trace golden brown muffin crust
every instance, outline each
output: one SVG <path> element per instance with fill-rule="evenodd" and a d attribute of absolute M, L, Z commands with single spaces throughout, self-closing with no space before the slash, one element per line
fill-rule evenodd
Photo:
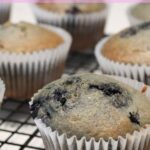
<path fill-rule="evenodd" d="M 105 6 L 106 7 L 104 3 L 94 4 L 72 4 L 74 3 L 70 4 L 69 3 L 67 4 L 52 4 L 40 3 L 38 4 L 37 4 L 40 8 L 45 9 L 45 10 L 59 13 L 67 13 L 65 12 L 70 13 L 68 12 L 73 13 L 90 13 L 104 10 Z"/>
<path fill-rule="evenodd" d="M 150 33 L 150 22 L 147 22 L 140 25 L 134 26 L 130 28 L 124 30 L 119 33 L 112 36 L 104 45 L 102 49 L 102 52 L 103 56 L 107 58 L 116 62 L 128 64 L 137 64 L 144 65 L 142 64 L 149 65 L 150 65 L 150 39 L 149 41 Z"/>
<path fill-rule="evenodd" d="M 0 26 L 0 51 L 6 51 L 19 53 L 22 52 L 22 53 L 38 51 L 49 48 L 53 48 L 52 49 L 57 47 L 61 44 L 63 43 L 63 38 L 54 32 L 46 29 L 37 25 L 33 25 L 28 23 L 22 22 L 21 22 L 17 24 L 8 23 Z"/>

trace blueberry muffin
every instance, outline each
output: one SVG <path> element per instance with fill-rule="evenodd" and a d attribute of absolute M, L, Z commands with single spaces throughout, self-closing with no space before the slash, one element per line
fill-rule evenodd
<path fill-rule="evenodd" d="M 58 26 L 64 28 L 70 32 L 73 38 L 73 41 L 72 50 L 79 51 L 88 50 L 86 49 L 93 48 L 96 43 L 101 37 L 103 34 L 104 26 L 107 14 L 107 8 L 106 4 L 102 3 L 94 4 L 76 4 L 72 3 L 64 4 L 45 4 L 37 3 L 39 4 L 34 4 L 32 5 L 33 11 L 36 17 L 39 22 L 46 23 Z"/>
<path fill-rule="evenodd" d="M 134 6 L 129 9 L 129 17 L 131 20 L 130 21 L 134 23 L 140 23 L 141 22 L 150 21 L 150 3 L 142 3 L 138 4 Z M 134 21 L 135 19 L 135 22 Z"/>
<path fill-rule="evenodd" d="M 6 51 L 18 53 L 24 53 L 38 51 L 43 50 L 48 48 L 52 49 L 57 47 L 63 43 L 63 38 L 53 31 L 48 30 L 40 26 L 24 22 L 21 22 L 17 24 L 7 23 L 5 24 L 0 26 L 0 51 L 2 52 Z"/>
<path fill-rule="evenodd" d="M 132 133 L 136 130 L 140 130 L 146 124 L 150 124 L 150 101 L 145 95 L 138 91 L 123 83 L 104 75 L 86 74 L 76 75 L 66 78 L 58 80 L 47 85 L 34 96 L 31 107 L 30 107 L 33 118 L 37 118 L 42 119 L 46 126 L 50 126 L 53 130 L 57 130 L 61 134 L 66 133 L 68 137 L 75 135 L 79 139 L 85 136 L 88 140 L 93 136 L 97 141 L 101 138 L 107 140 L 111 137 L 116 139 L 120 136 L 124 136 L 128 133 Z"/>
<path fill-rule="evenodd" d="M 47 25 L 35 25 L 25 22 L 21 22 L 16 24 L 8 23 L 0 26 L 0 75 L 3 80 L 6 84 L 7 89 L 6 90 L 6 97 L 12 98 L 18 100 L 22 100 L 30 98 L 33 94 L 36 91 L 44 85 L 56 79 L 60 78 L 64 70 L 65 62 L 67 58 L 71 44 L 72 39 L 69 33 L 64 30 L 60 28 Z"/>
<path fill-rule="evenodd" d="M 124 63 L 124 64 L 141 65 L 145 65 L 149 66 L 150 64 L 150 44 L 149 40 L 150 34 L 150 22 L 146 22 L 135 26 L 133 26 L 122 31 L 121 32 L 114 35 L 104 44 L 101 51 L 99 52 L 106 58 L 115 62 Z"/>

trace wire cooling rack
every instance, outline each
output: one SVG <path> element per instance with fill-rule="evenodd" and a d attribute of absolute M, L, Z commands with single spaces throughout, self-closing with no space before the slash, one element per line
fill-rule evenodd
<path fill-rule="evenodd" d="M 16 101 L 11 99 L 5 99 L 4 102 L 0 111 L 0 150 L 44 150 L 44 146 L 39 132 L 32 119 L 29 112 L 28 103 L 27 101 L 23 102 Z M 84 54 L 78 53 L 74 53 L 70 55 L 67 61 L 67 62 L 64 75 L 67 74 L 67 75 L 88 72 L 95 72 L 96 69 L 97 71 L 98 65 L 92 51 L 88 53 Z"/>

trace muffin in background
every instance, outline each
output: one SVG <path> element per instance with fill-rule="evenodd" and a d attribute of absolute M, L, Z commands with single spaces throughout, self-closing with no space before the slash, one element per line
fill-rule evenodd
<path fill-rule="evenodd" d="M 138 24 L 144 22 L 150 21 L 150 3 L 140 3 L 135 5 L 130 8 L 129 7 L 128 13 L 128 17 L 131 24 L 132 25 Z"/>
<path fill-rule="evenodd" d="M 37 90 L 47 83 L 59 78 L 62 74 L 64 69 L 65 61 L 67 57 L 71 43 L 71 36 L 65 31 L 59 28 L 50 26 L 40 25 L 35 25 L 25 22 L 21 22 L 16 24 L 8 23 L 0 26 L 0 74 L 1 78 L 5 81 L 7 89 L 6 92 L 6 96 L 16 99 L 25 99 L 30 98 L 33 94 Z"/>
<path fill-rule="evenodd" d="M 8 21 L 10 16 L 11 4 L 9 3 L 0 3 L 0 24 L 4 23 Z"/>
<path fill-rule="evenodd" d="M 5 86 L 4 82 L 0 79 L 0 106 L 1 108 L 1 104 L 2 104 L 5 91 Z"/>
<path fill-rule="evenodd" d="M 103 3 L 95 4 L 48 4 L 44 4 L 38 3 L 40 4 L 33 4 L 32 7 L 34 13 L 36 17 L 39 22 L 51 24 L 57 26 L 64 28 L 72 34 L 73 40 L 72 48 L 71 49 L 75 51 L 82 51 L 93 48 L 96 43 L 102 36 L 104 32 L 104 27 L 107 15 L 107 11 L 108 11 L 107 5 Z"/>
<path fill-rule="evenodd" d="M 147 83 L 145 84 L 150 84 L 150 44 L 149 40 L 150 34 L 150 22 L 146 22 L 141 24 L 140 24 L 126 29 L 104 40 L 99 42 L 96 47 L 95 54 L 98 62 L 101 68 L 104 73 L 123 76 L 138 80 Z"/>
<path fill-rule="evenodd" d="M 117 150 L 119 146 L 122 147 L 122 150 L 129 146 L 130 147 L 135 144 L 135 150 L 142 147 L 146 146 L 146 144 L 142 145 L 144 138 L 142 133 L 144 129 L 145 125 L 150 123 L 150 103 L 149 98 L 140 92 L 143 86 L 142 83 L 137 86 L 137 82 L 132 80 L 126 79 L 121 79 L 129 84 L 124 84 L 124 83 L 104 75 L 85 74 L 81 75 L 76 75 L 66 78 L 55 81 L 47 85 L 37 93 L 35 94 L 30 103 L 30 107 L 31 113 L 40 131 L 46 147 L 48 150 L 48 146 L 53 146 L 56 150 L 58 146 L 62 147 L 62 150 L 68 149 L 71 147 L 76 150 L 79 145 L 85 147 L 85 150 L 92 146 L 94 150 L 99 146 L 102 150 L 105 146 L 105 150 L 109 150 L 109 146 L 111 145 L 113 150 Z M 146 130 L 150 130 L 150 127 L 145 129 L 145 136 L 149 136 Z M 137 140 L 135 137 L 135 131 L 136 132 Z M 132 83 L 134 87 L 129 86 Z"/>

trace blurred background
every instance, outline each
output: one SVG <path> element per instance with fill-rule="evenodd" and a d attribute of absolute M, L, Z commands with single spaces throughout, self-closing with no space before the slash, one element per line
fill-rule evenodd
<path fill-rule="evenodd" d="M 44 146 L 39 132 L 33 121 L 31 116 L 29 112 L 28 100 L 23 101 L 19 101 L 15 99 L 11 98 L 5 98 L 1 109 L 0 110 L 0 150 L 44 150 Z M 136 5 L 136 3 L 113 3 L 108 5 L 108 11 L 106 19 L 106 23 L 104 25 L 104 33 L 101 38 L 102 39 L 107 36 L 111 35 L 120 31 L 125 28 L 129 27 L 132 23 L 129 16 L 129 11 L 132 6 Z M 83 53 L 77 53 L 70 54 L 66 61 L 66 65 L 62 77 L 67 76 L 73 74 L 81 73 L 85 73 L 89 72 L 101 74 L 101 71 L 97 61 L 94 55 L 94 51 L 95 43 L 92 49 Z M 2 8 L 0 12 L 0 19 L 0 23 L 3 23 L 9 21 L 13 23 L 17 23 L 23 21 L 29 22 L 33 24 L 37 24 L 37 19 L 35 15 L 32 10 L 31 3 L 14 3 L 5 7 L 5 11 L 8 7 L 9 10 L 5 14 L 1 13 L 4 4 L 0 3 L 0 8 Z M 5 15 L 5 17 L 1 17 L 1 16 Z M 137 24 L 136 20 L 134 23 Z M 5 20 L 2 18 L 6 18 Z M 2 78 L 0 74 L 0 78 Z"/>

